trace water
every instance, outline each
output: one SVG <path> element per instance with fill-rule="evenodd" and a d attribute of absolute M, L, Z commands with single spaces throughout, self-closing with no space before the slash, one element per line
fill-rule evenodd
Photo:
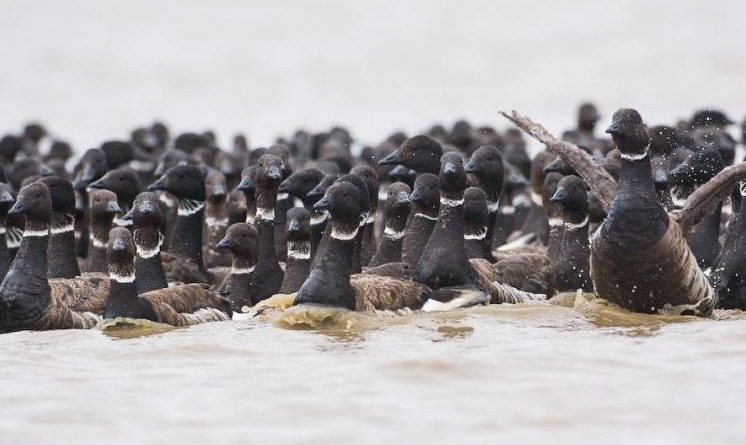
<path fill-rule="evenodd" d="M 505 128 L 496 111 L 515 108 L 558 132 L 573 124 L 575 106 L 584 99 L 597 100 L 607 121 L 615 107 L 636 106 L 650 124 L 673 121 L 704 105 L 719 105 L 740 121 L 746 101 L 743 20 L 745 3 L 725 0 L 716 4 L 695 1 L 597 2 L 397 1 L 360 4 L 337 0 L 319 2 L 198 0 L 105 2 L 81 0 L 4 0 L 0 23 L 0 104 L 0 131 L 17 131 L 25 119 L 41 119 L 81 151 L 106 139 L 125 136 L 134 125 L 162 117 L 178 131 L 215 128 L 224 144 L 235 131 L 246 131 L 257 145 L 301 125 L 316 129 L 344 122 L 364 141 L 375 142 L 396 128 L 415 131 L 435 122 L 464 117 Z M 579 309 L 545 305 L 476 308 L 448 315 L 413 315 L 400 318 L 345 317 L 331 328 L 312 330 L 287 329 L 262 320 L 218 323 L 177 330 L 151 326 L 108 333 L 97 331 L 24 332 L 0 336 L 0 443 L 290 443 L 512 443 L 637 444 L 742 443 L 746 430 L 741 407 L 746 406 L 746 316 L 718 311 L 716 320 L 673 319 L 625 314 L 603 308 Z"/>
<path fill-rule="evenodd" d="M 572 308 L 546 304 L 484 307 L 437 315 L 377 316 L 344 313 L 323 329 L 289 329 L 265 318 L 160 331 L 151 325 L 144 331 L 119 331 L 114 335 L 93 331 L 22 332 L 0 336 L 0 353 L 3 358 L 0 429 L 3 443 L 99 443 L 104 438 L 109 443 L 276 443 L 280 444 L 371 443 L 558 443 L 741 443 L 746 430 L 740 408 L 745 402 L 746 318 L 739 312 L 717 311 L 715 320 L 638 315 L 597 306 Z"/>

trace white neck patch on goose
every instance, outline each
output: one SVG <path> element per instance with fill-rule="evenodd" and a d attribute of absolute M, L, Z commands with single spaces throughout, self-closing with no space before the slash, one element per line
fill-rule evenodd
<path fill-rule="evenodd" d="M 310 259 L 310 243 L 306 242 L 287 242 L 287 257 L 294 259 L 299 259 L 301 260 Z"/>
<path fill-rule="evenodd" d="M 23 237 L 41 237 L 48 236 L 50 230 L 46 229 L 44 230 L 24 230 L 23 235 Z"/>
<path fill-rule="evenodd" d="M 564 226 L 564 222 L 561 218 L 557 217 L 553 217 L 548 219 L 549 226 L 553 228 L 560 227 Z"/>
<path fill-rule="evenodd" d="M 463 198 L 459 199 L 451 199 L 441 196 L 440 199 L 440 204 L 449 207 L 455 207 L 463 205 L 464 201 L 464 199 Z"/>
<path fill-rule="evenodd" d="M 0 227 L 0 235 L 5 235 L 7 230 L 6 227 Z"/>
<path fill-rule="evenodd" d="M 23 238 L 23 230 L 17 227 L 12 226 L 7 228 L 7 235 L 6 240 L 7 248 L 11 249 L 15 249 L 19 247 Z"/>
<path fill-rule="evenodd" d="M 275 213 L 274 208 L 265 209 L 265 208 L 258 207 L 256 211 L 256 213 L 255 218 L 258 219 L 268 221 L 273 221 L 275 217 Z"/>
<path fill-rule="evenodd" d="M 414 215 L 416 216 L 414 217 L 419 217 L 427 219 L 433 221 L 437 221 L 437 217 L 430 216 L 426 214 L 422 213 L 418 213 Z"/>
<path fill-rule="evenodd" d="M 246 268 L 234 267 L 231 268 L 231 274 L 234 275 L 242 275 L 249 274 L 253 272 L 255 268 L 255 266 L 251 266 Z"/>
<path fill-rule="evenodd" d="M 584 220 L 579 223 L 570 223 L 568 222 L 564 224 L 566 230 L 576 230 L 586 226 L 589 222 L 589 218 L 587 215 Z"/>
<path fill-rule="evenodd" d="M 73 223 L 62 226 L 54 227 L 51 228 L 51 234 L 60 234 L 69 232 L 74 231 L 74 225 Z"/>
<path fill-rule="evenodd" d="M 622 153 L 620 158 L 631 161 L 636 161 L 644 159 L 648 156 L 649 146 L 650 148 L 650 143 L 644 148 L 643 153 L 639 154 L 626 154 Z"/>
<path fill-rule="evenodd" d="M 104 241 L 97 238 L 96 237 L 93 233 L 91 233 L 89 238 L 91 242 L 91 243 L 94 247 L 102 249 L 106 249 L 107 247 L 108 241 Z"/>
<path fill-rule="evenodd" d="M 739 184 L 739 191 L 741 196 L 746 196 L 746 181 L 741 181 Z"/>
<path fill-rule="evenodd" d="M 174 200 L 169 196 L 165 194 L 160 194 L 158 198 L 159 200 L 169 207 L 173 207 L 174 205 Z"/>
<path fill-rule="evenodd" d="M 113 222 L 116 226 L 123 227 L 128 227 L 132 225 L 134 221 L 130 220 L 122 219 L 121 215 L 118 214 L 114 216 Z"/>
<path fill-rule="evenodd" d="M 115 281 L 119 283 L 133 283 L 135 280 L 135 275 L 134 273 L 126 275 L 121 275 L 115 272 L 111 271 L 110 271 L 109 275 L 111 280 Z"/>
<path fill-rule="evenodd" d="M 225 217 L 219 218 L 210 216 L 205 218 L 205 223 L 208 227 L 212 226 L 216 226 L 223 227 L 228 225 L 229 219 Z"/>
<path fill-rule="evenodd" d="M 177 216 L 190 216 L 196 214 L 204 208 L 204 201 L 184 199 L 178 202 Z"/>
<path fill-rule="evenodd" d="M 398 240 L 404 237 L 405 233 L 405 230 L 400 230 L 398 231 L 390 227 L 386 226 L 384 232 L 384 236 L 389 239 L 394 240 Z"/>
<path fill-rule="evenodd" d="M 277 194 L 277 201 L 285 200 L 289 198 L 289 193 L 283 192 L 281 192 Z"/>
<path fill-rule="evenodd" d="M 531 200 L 535 205 L 539 206 L 543 206 L 543 200 L 541 195 L 533 191 L 531 193 Z"/>
<path fill-rule="evenodd" d="M 327 220 L 328 216 L 328 212 L 324 211 L 321 215 L 317 216 L 312 216 L 310 220 L 310 224 L 313 225 L 317 225 L 322 223 Z"/>
<path fill-rule="evenodd" d="M 249 224 L 254 224 L 255 220 L 255 219 L 254 215 L 248 214 L 248 212 L 246 218 L 245 222 Z"/>
<path fill-rule="evenodd" d="M 356 228 L 350 232 L 345 232 L 334 227 L 332 227 L 331 237 L 340 240 L 351 240 L 355 238 L 358 232 L 358 228 Z"/>
<path fill-rule="evenodd" d="M 485 238 L 487 233 L 487 226 L 482 226 L 484 227 L 480 227 L 473 230 L 473 233 L 465 233 L 464 235 L 464 239 L 467 240 L 481 240 Z"/>
<path fill-rule="evenodd" d="M 497 211 L 498 210 L 500 201 L 498 200 L 497 200 L 490 202 L 491 201 L 487 201 L 487 206 L 488 212 L 493 213 Z"/>

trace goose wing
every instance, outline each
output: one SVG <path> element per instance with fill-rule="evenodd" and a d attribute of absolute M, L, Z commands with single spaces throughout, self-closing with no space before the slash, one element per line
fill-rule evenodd
<path fill-rule="evenodd" d="M 514 110 L 509 114 L 505 112 L 500 113 L 533 138 L 543 143 L 549 151 L 559 156 L 566 162 L 571 165 L 578 174 L 590 187 L 592 194 L 598 197 L 604 212 L 608 211 L 613 200 L 616 187 L 616 182 L 610 174 L 599 164 L 594 161 L 592 156 L 575 145 L 569 142 L 559 140 L 541 125 Z"/>
<path fill-rule="evenodd" d="M 105 274 L 87 274 L 86 275 L 74 278 L 66 279 L 55 278 L 49 279 L 50 293 L 52 298 L 62 302 L 71 310 L 77 312 L 89 312 L 100 315 L 103 314 L 104 309 L 109 292 L 110 280 Z"/>
<path fill-rule="evenodd" d="M 388 310 L 393 311 L 406 308 L 417 309 L 427 300 L 431 292 L 427 286 L 411 281 L 391 277 L 368 274 L 356 274 L 351 276 L 350 281 L 356 296 L 356 310 L 361 311 Z"/>
<path fill-rule="evenodd" d="M 729 195 L 733 187 L 741 181 L 746 180 L 746 163 L 740 163 L 740 164 L 729 166 L 719 172 L 707 182 L 694 190 L 689 196 L 680 210 L 675 210 L 671 212 L 672 219 L 676 221 L 684 233 L 688 233 L 702 218 L 712 211 L 715 206 Z"/>
<path fill-rule="evenodd" d="M 150 291 L 139 296 L 150 303 L 160 322 L 166 323 L 175 326 L 185 326 L 214 321 L 222 321 L 230 319 L 230 301 L 209 290 L 209 285 L 203 284 L 188 284 Z"/>

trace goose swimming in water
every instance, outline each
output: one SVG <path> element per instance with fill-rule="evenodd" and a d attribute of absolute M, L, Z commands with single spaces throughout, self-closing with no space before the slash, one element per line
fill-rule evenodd
<path fill-rule="evenodd" d="M 135 246 L 130 232 L 126 228 L 118 227 L 111 230 L 107 251 L 111 286 L 104 313 L 104 319 L 112 319 L 122 317 L 141 319 L 178 326 L 186 326 L 215 321 L 230 320 L 230 302 L 209 290 L 209 284 L 187 284 L 160 289 L 138 294 L 135 282 Z"/>
<path fill-rule="evenodd" d="M 115 215 L 121 212 L 118 202 L 116 194 L 108 190 L 102 189 L 94 189 L 88 195 L 90 203 L 87 207 L 90 211 L 90 246 L 88 250 L 88 256 L 86 260 L 85 271 L 90 272 L 108 273 L 106 251 L 106 247 L 108 243 L 108 238 Z"/>
<path fill-rule="evenodd" d="M 691 194 L 681 210 L 670 215 L 660 206 L 653 181 L 648 153 L 649 138 L 639 113 L 631 109 L 620 109 L 614 115 L 612 125 L 607 129 L 621 153 L 621 164 L 619 184 L 574 145 L 557 140 L 541 126 L 515 112 L 504 115 L 567 161 L 585 180 L 604 207 L 608 209 L 608 216 L 591 239 L 591 275 L 596 295 L 633 311 L 651 313 L 671 307 L 677 307 L 684 313 L 708 317 L 717 303 L 717 295 L 698 265 L 683 236 L 709 211 L 711 205 L 727 196 L 734 183 L 746 178 L 746 166 L 742 164 L 726 168 Z"/>
<path fill-rule="evenodd" d="M 231 225 L 226 232 L 225 236 L 215 247 L 230 252 L 232 259 L 232 265 L 230 274 L 229 291 L 227 296 L 230 301 L 234 312 L 241 312 L 245 306 L 252 306 L 251 285 L 252 275 L 255 269 L 258 253 L 257 231 L 253 225 L 241 222 Z"/>
<path fill-rule="evenodd" d="M 390 185 L 384 211 L 385 215 L 385 227 L 382 238 L 375 253 L 368 266 L 373 267 L 389 263 L 400 262 L 402 250 L 402 241 L 406 231 L 406 224 L 410 210 L 410 188 L 405 183 L 397 182 Z"/>
<path fill-rule="evenodd" d="M 49 189 L 42 183 L 36 182 L 22 188 L 16 202 L 10 210 L 8 214 L 22 214 L 25 218 L 25 231 L 19 250 L 6 276 L 0 285 L 0 331 L 38 330 L 84 328 L 91 328 L 97 324 L 103 311 L 109 289 L 109 282 L 108 278 L 70 279 L 60 279 L 48 280 L 47 275 L 47 251 L 52 205 Z"/>

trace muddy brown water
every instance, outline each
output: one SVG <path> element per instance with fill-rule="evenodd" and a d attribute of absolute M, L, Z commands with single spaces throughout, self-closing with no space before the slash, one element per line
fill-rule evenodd
<path fill-rule="evenodd" d="M 742 443 L 746 428 L 740 407 L 746 406 L 746 316 L 736 311 L 717 311 L 714 319 L 633 314 L 598 305 L 580 305 L 574 308 L 548 304 L 480 307 L 439 314 L 367 315 L 335 311 L 293 311 L 280 315 L 175 329 L 153 324 L 135 324 L 108 330 L 25 332 L 1 335 L 0 443 L 204 443 L 326 444 L 331 443 L 639 443 Z"/>

